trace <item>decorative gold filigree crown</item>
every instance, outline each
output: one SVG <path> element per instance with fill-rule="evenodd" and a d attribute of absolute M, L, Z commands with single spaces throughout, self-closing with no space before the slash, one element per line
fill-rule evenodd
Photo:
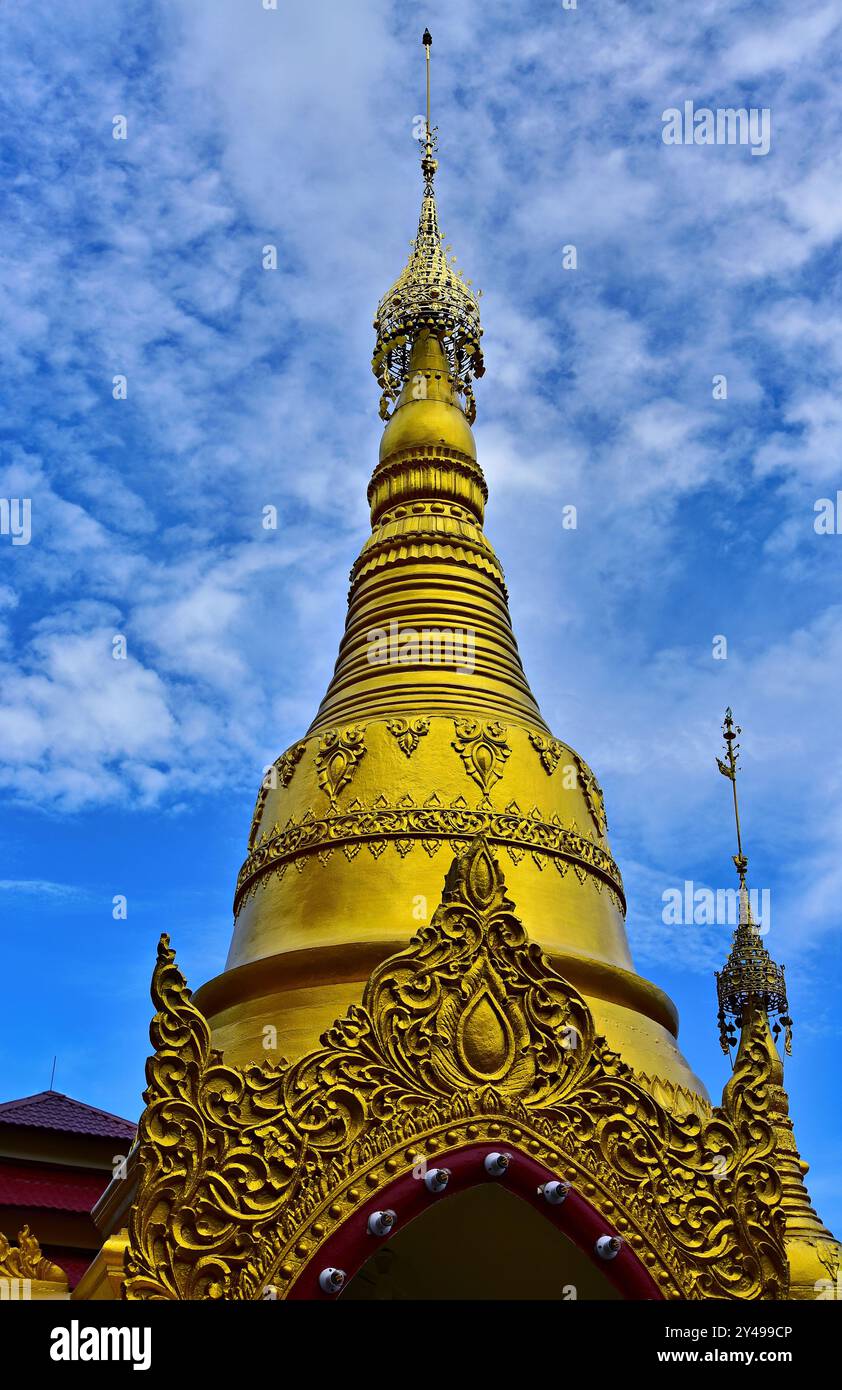
<path fill-rule="evenodd" d="M 716 973 L 720 1043 L 725 1053 L 738 1041 L 731 1025 L 742 1026 L 748 1015 L 748 1006 L 751 1001 L 772 1019 L 775 1038 L 784 1028 L 786 1053 L 791 1054 L 792 1021 L 789 1014 L 784 967 L 776 964 L 763 944 L 756 925 L 751 920 L 739 923 L 735 931 L 731 950 L 722 971 Z"/>
<path fill-rule="evenodd" d="M 471 424 L 477 414 L 471 381 L 484 374 L 481 336 L 479 296 L 447 257 L 443 235 L 439 230 L 434 185 L 435 169 L 436 129 L 430 126 L 428 109 L 422 165 L 424 189 L 418 232 L 407 266 L 379 304 L 373 326 L 378 333 L 371 367 L 382 390 L 380 416 L 388 419 L 390 406 L 399 396 L 408 378 L 412 346 L 425 328 L 440 341 L 450 366 L 453 390 L 463 397 L 465 414 Z M 429 58 L 429 35 L 425 33 L 425 46 Z"/>

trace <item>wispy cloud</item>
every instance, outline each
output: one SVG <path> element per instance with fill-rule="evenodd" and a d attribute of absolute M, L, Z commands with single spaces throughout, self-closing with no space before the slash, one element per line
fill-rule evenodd
<path fill-rule="evenodd" d="M 19 894 L 60 899 L 79 899 L 86 896 L 84 889 L 80 889 L 79 885 L 52 882 L 48 880 L 0 880 L 0 891 L 14 895 Z"/>

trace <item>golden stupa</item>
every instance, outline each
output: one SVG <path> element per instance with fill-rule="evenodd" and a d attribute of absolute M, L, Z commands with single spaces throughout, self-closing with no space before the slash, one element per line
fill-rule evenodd
<path fill-rule="evenodd" d="M 310 729 L 279 756 L 260 788 L 236 890 L 234 934 L 225 970 L 191 997 L 164 936 L 153 980 L 152 1054 L 137 1147 L 97 1209 L 106 1245 L 74 1296 L 147 1298 L 566 1297 L 671 1299 L 812 1297 L 839 1269 L 839 1247 L 809 1205 L 771 1027 L 790 1027 L 783 979 L 744 910 L 718 986 L 723 1047 L 738 1044 L 731 1077 L 716 1107 L 678 1049 L 676 1009 L 663 992 L 635 971 L 626 938 L 623 881 L 609 849 L 603 793 L 590 766 L 546 726 L 527 682 L 513 635 L 502 568 L 483 528 L 487 491 L 472 435 L 474 379 L 483 374 L 479 298 L 446 256 L 435 204 L 435 133 L 429 115 L 430 34 L 424 33 L 428 99 L 420 224 L 408 265 L 377 308 L 374 364 L 386 424 L 368 491 L 373 529 L 352 569 L 347 621 L 333 678 Z M 724 770 L 736 787 L 735 732 L 728 713 Z M 745 861 L 739 844 L 740 903 L 746 904 Z M 439 1258 L 446 1221 L 448 1265 Z"/>
<path fill-rule="evenodd" d="M 373 529 L 352 569 L 346 626 L 333 678 L 309 731 L 280 755 L 259 793 L 235 899 L 235 928 L 225 972 L 200 990 L 197 1001 L 212 1022 L 215 1042 L 233 1062 L 246 1063 L 264 1055 L 265 1037 L 276 1037 L 279 1054 L 299 1057 L 358 995 L 373 966 L 406 943 L 440 898 L 444 868 L 453 852 L 481 834 L 505 863 L 507 884 L 533 939 L 587 999 L 599 1031 L 638 1070 L 703 1098 L 707 1094 L 677 1049 L 677 1011 L 664 993 L 635 972 L 626 939 L 622 877 L 610 853 L 602 791 L 584 759 L 550 731 L 529 688 L 513 634 L 502 567 L 483 528 L 487 491 L 471 427 L 475 413 L 472 380 L 483 373 L 479 299 L 445 254 L 435 199 L 434 131 L 428 126 L 422 165 L 424 188 L 418 231 L 407 266 L 378 306 L 373 370 L 382 388 L 381 413 L 387 420 L 368 494 Z"/>

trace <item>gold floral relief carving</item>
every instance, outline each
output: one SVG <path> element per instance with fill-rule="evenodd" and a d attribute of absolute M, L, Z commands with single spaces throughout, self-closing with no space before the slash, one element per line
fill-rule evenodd
<path fill-rule="evenodd" d="M 566 746 L 558 740 L 538 733 L 531 733 L 529 737 L 533 746 L 540 755 L 540 759 L 548 775 L 552 775 L 566 750 Z"/>
<path fill-rule="evenodd" d="M 316 765 L 319 784 L 326 794 L 332 807 L 341 791 L 350 783 L 356 768 L 366 751 L 364 740 L 365 732 L 363 728 L 354 726 L 343 731 L 333 729 L 324 734 L 320 741 L 316 757 Z"/>
<path fill-rule="evenodd" d="M 281 786 L 287 787 L 291 781 L 296 767 L 306 750 L 305 742 L 299 742 L 286 751 L 277 761 L 275 765 L 278 770 L 278 781 Z"/>
<path fill-rule="evenodd" d="M 487 796 L 490 789 L 501 776 L 506 762 L 512 753 L 506 738 L 507 728 L 499 722 L 484 723 L 468 718 L 454 719 L 455 737 L 452 745 L 459 754 L 468 774 Z"/>
<path fill-rule="evenodd" d="M 409 719 L 401 718 L 390 721 L 387 725 L 388 730 L 396 740 L 400 748 L 405 754 L 409 758 L 419 745 L 420 739 L 429 733 L 430 725 L 430 719 L 418 717 Z"/>
<path fill-rule="evenodd" d="M 267 771 L 259 790 L 253 814 L 247 848 L 252 849 L 257 841 L 260 822 L 269 791 L 279 786 L 288 787 L 296 767 L 306 751 L 306 744 L 300 741 L 284 752 Z"/>
<path fill-rule="evenodd" d="M 647 1092 L 652 1095 L 665 1109 L 675 1112 L 692 1112 L 705 1119 L 711 1114 L 711 1105 L 707 1100 L 696 1092 L 658 1076 L 650 1076 L 639 1071 L 637 1079 Z"/>
<path fill-rule="evenodd" d="M 505 848 L 515 864 L 530 852 L 539 868 L 551 862 L 563 877 L 571 865 L 583 884 L 587 875 L 598 889 L 605 885 L 613 893 L 619 912 L 626 913 L 621 872 L 608 851 L 573 828 L 563 826 L 556 815 L 547 820 L 537 808 L 525 815 L 516 802 L 510 802 L 501 812 L 488 807 L 470 808 L 463 797 L 446 806 L 435 794 L 418 807 L 405 795 L 393 805 L 383 795 L 368 807 L 355 798 L 346 808 L 318 818 L 309 810 L 299 822 L 291 818 L 283 828 L 277 826 L 252 849 L 239 873 L 233 910 L 237 911 L 267 873 L 282 873 L 292 861 L 299 868 L 329 845 L 339 846 L 350 861 L 363 845 L 378 855 L 390 844 L 406 855 L 418 841 L 431 858 L 444 842 L 458 849 L 480 835 Z"/>
<path fill-rule="evenodd" d="M 575 760 L 584 796 L 595 825 L 600 836 L 604 836 L 608 828 L 607 818 L 602 790 L 593 772 L 590 768 L 578 754 L 573 753 Z"/>
<path fill-rule="evenodd" d="M 154 1052 L 147 1062 L 146 1106 L 138 1130 L 141 1184 L 131 1216 L 125 1295 L 131 1298 L 176 1299 L 233 1298 L 243 1258 L 256 1249 L 257 1232 L 281 1210 L 297 1174 L 306 1145 L 285 1114 L 282 1092 L 286 1063 L 241 1069 L 225 1066 L 221 1053 L 211 1047 L 209 1025 L 194 1005 L 165 933 L 160 939 L 151 995 L 158 1009 L 149 1030 Z"/>
<path fill-rule="evenodd" d="M 480 837 L 450 867 L 439 908 L 406 948 L 377 966 L 360 1001 L 324 1033 L 320 1047 L 297 1062 L 234 1068 L 211 1046 L 207 1022 L 193 1004 L 164 936 L 153 980 L 153 1055 L 147 1066 L 146 1108 L 139 1124 L 139 1186 L 132 1211 L 124 1293 L 127 1298 L 261 1298 L 268 1284 L 285 1295 L 306 1263 L 361 1204 L 418 1160 L 486 1139 L 521 1145 L 581 1189 L 627 1238 L 667 1298 L 777 1298 L 786 1294 L 784 1219 L 769 1109 L 770 1067 L 759 1024 L 748 1029 L 721 1106 L 704 1115 L 664 1107 L 596 1033 L 587 1003 L 525 935 L 488 844 Z"/>

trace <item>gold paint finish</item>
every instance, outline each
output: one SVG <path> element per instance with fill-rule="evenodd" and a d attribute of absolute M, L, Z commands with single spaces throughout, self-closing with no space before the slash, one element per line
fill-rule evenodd
<path fill-rule="evenodd" d="M 108 1237 L 70 1296 L 72 1301 L 96 1301 L 120 1299 L 125 1275 L 124 1263 L 128 1244 L 128 1231 L 124 1228 Z"/>
<path fill-rule="evenodd" d="M 436 169 L 428 92 L 422 214 L 409 263 L 378 307 L 374 361 L 386 426 L 369 492 L 372 531 L 352 569 L 347 620 L 333 679 L 308 733 L 281 756 L 259 794 L 235 895 L 235 926 L 226 970 L 192 1000 L 164 936 L 152 985 L 156 1006 L 123 1293 L 129 1298 L 260 1300 L 269 1284 L 285 1297 L 328 1240 L 396 1177 L 470 1142 L 517 1146 L 577 1187 L 623 1233 L 667 1299 L 814 1297 L 822 1270 L 835 1279 L 841 1250 L 810 1207 L 767 1012 L 789 1027 L 782 971 L 758 952 L 745 916 L 718 990 L 724 1041 L 740 1026 L 740 1047 L 720 1106 L 714 1108 L 676 1047 L 676 1011 L 663 993 L 634 972 L 625 935 L 623 880 L 609 850 L 603 793 L 591 768 L 546 726 L 526 680 L 511 625 L 502 568 L 483 530 L 487 490 L 473 441 L 473 380 L 483 373 L 478 298 L 441 248 L 433 183 Z M 728 711 L 724 773 L 735 785 L 737 733 Z M 746 865 L 737 821 L 741 900 L 746 901 Z"/>
<path fill-rule="evenodd" d="M 468 462 L 476 460 L 476 447 L 471 427 L 458 403 L 446 357 L 439 341 L 425 328 L 412 348 L 407 378 L 396 407 L 383 433 L 379 451 L 381 464 L 407 448 L 415 450 L 426 446 L 445 447 Z"/>
<path fill-rule="evenodd" d="M 457 1053 L 466 1073 L 479 1081 L 497 1080 L 506 1075 L 511 1068 L 515 1045 L 512 1030 L 501 1007 L 495 999 L 488 985 L 483 985 L 482 989 L 466 1007 L 459 1021 L 456 1036 Z"/>

